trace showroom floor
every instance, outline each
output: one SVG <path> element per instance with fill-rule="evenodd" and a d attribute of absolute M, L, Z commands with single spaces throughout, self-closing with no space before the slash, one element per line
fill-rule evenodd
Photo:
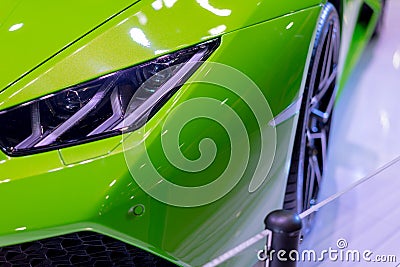
<path fill-rule="evenodd" d="M 326 176 L 321 190 L 320 201 L 343 190 L 391 161 L 400 155 L 400 28 L 400 0 L 388 0 L 384 28 L 381 37 L 369 45 L 352 75 L 337 104 L 330 148 L 330 158 Z M 300 266 L 400 266 L 400 161 L 395 163 L 366 182 L 356 187 L 336 200 L 320 209 L 317 215 L 314 228 L 301 245 L 302 250 L 314 250 L 319 257 L 322 251 L 330 248 L 338 251 L 338 260 L 333 253 L 332 260 L 326 253 L 323 261 L 315 260 L 301 262 Z M 357 251 L 361 257 L 359 262 L 351 256 L 349 251 Z M 363 258 L 363 254 L 372 261 L 367 264 Z M 397 261 L 393 262 L 391 255 L 395 255 Z M 385 260 L 392 262 L 381 263 Z"/>

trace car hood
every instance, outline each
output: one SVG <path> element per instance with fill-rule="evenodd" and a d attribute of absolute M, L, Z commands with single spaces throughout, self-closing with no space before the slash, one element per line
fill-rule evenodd
<path fill-rule="evenodd" d="M 25 0 L 2 0 L 0 12 L 0 57 L 1 61 L 0 68 L 0 91 L 8 87 L 14 82 L 49 58 L 53 56 L 58 52 L 83 36 L 123 10 L 139 0 L 122 0 L 118 1 L 98 0 L 87 0 L 83 1 L 79 0 L 60 1 L 40 0 L 33 1 Z"/>

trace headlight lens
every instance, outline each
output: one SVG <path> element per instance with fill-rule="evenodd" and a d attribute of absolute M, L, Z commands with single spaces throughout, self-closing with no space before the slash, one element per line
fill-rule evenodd
<path fill-rule="evenodd" d="M 0 146 L 8 155 L 25 155 L 81 143 L 122 133 L 124 126 L 123 120 L 127 119 L 132 126 L 128 130 L 133 130 L 143 125 L 143 115 L 149 113 L 153 114 L 178 88 L 199 66 L 219 45 L 219 39 L 215 39 L 153 60 L 127 69 L 118 71 L 90 81 L 6 110 L 0 111 Z M 150 78 L 150 80 L 141 91 L 137 92 L 141 85 Z M 133 102 L 135 111 L 131 111 Z M 129 102 L 131 104 L 127 113 Z"/>

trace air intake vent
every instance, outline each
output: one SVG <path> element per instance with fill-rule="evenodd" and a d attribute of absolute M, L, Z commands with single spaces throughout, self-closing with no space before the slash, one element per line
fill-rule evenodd
<path fill-rule="evenodd" d="M 0 266 L 4 267 L 21 266 L 30 266 L 51 267 L 55 266 L 59 267 L 64 266 L 105 266 L 156 267 L 176 267 L 176 265 L 145 251 L 112 238 L 100 234 L 89 232 L 80 232 L 71 234 L 6 247 L 0 248 Z"/>

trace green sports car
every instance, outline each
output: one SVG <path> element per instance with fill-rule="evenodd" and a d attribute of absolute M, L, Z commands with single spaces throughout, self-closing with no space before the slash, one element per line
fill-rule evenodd
<path fill-rule="evenodd" d="M 377 0 L 311 0 L 293 1 L 249 0 L 245 1 L 189 0 L 50 1 L 4 0 L 0 5 L 0 199 L 0 266 L 201 266 L 262 230 L 264 217 L 272 210 L 283 208 L 301 212 L 315 204 L 324 169 L 333 107 L 336 98 L 363 48 L 372 36 L 379 33 L 384 2 Z M 252 266 L 258 258 L 244 255 L 226 266 Z M 304 220 L 305 232 L 310 228 L 312 219 Z"/>

